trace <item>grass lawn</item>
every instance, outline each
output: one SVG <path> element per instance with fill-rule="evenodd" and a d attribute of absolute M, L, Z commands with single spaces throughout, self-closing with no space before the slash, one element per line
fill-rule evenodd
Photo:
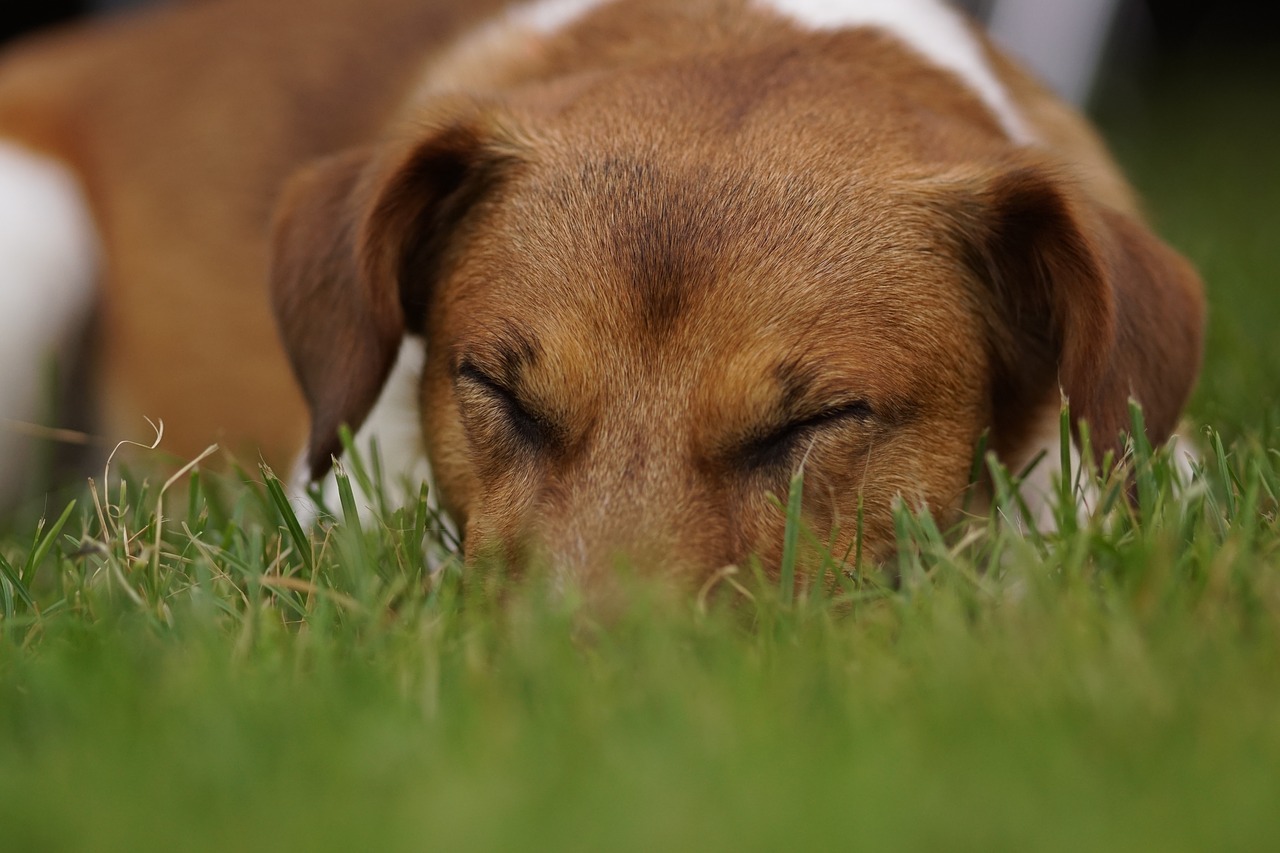
<path fill-rule="evenodd" d="M 603 626 L 533 582 L 502 591 L 496 578 L 422 577 L 421 534 L 435 525 L 420 507 L 388 515 L 375 536 L 339 522 L 313 540 L 293 528 L 273 485 L 199 476 L 193 489 L 171 489 L 159 532 L 156 483 L 94 496 L 85 488 L 61 523 L 61 506 L 0 536 L 0 851 L 79 850 L 703 849 L 1136 850 L 1280 850 L 1280 534 L 1276 529 L 1280 447 L 1280 165 L 1280 74 L 1216 74 L 1188 65 L 1137 100 L 1115 92 L 1098 111 L 1162 231 L 1202 267 L 1212 294 L 1210 353 L 1190 417 L 1209 426 L 1204 477 L 1185 501 L 1171 499 L 1165 460 L 1136 453 L 1140 509 L 1114 498 L 1104 518 L 1044 539 L 1015 537 L 995 522 L 975 523 L 964 537 L 940 537 L 927 520 L 902 517 L 901 587 L 890 589 L 871 578 L 789 602 L 745 571 L 740 591 L 725 582 L 701 605 L 636 582 L 632 606 Z"/>

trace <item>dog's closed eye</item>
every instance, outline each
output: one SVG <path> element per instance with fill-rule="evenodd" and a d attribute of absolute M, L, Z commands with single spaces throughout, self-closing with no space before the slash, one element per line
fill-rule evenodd
<path fill-rule="evenodd" d="M 748 441 L 743 447 L 741 455 L 750 467 L 758 469 L 774 468 L 794 463 L 796 454 L 826 429 L 852 422 L 864 423 L 875 417 L 875 412 L 866 400 L 859 399 L 823 409 L 812 414 L 801 416 Z"/>
<path fill-rule="evenodd" d="M 479 430 L 491 434 L 495 431 L 503 436 L 514 438 L 530 449 L 544 448 L 553 442 L 556 432 L 554 425 L 548 418 L 520 399 L 516 391 L 491 376 L 475 364 L 465 361 L 458 367 L 455 380 L 460 396 L 472 398 L 473 405 L 463 407 L 464 413 L 471 412 L 473 421 Z"/>

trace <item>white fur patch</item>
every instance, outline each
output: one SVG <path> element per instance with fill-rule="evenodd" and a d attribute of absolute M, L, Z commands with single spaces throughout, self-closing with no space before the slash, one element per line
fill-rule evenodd
<path fill-rule="evenodd" d="M 430 481 L 431 474 L 423 446 L 419 398 L 421 377 L 425 361 L 425 343 L 419 338 L 406 337 L 402 343 L 396 362 L 373 409 L 355 437 L 355 445 L 370 477 L 374 476 L 373 464 L 375 444 L 383 481 L 374 485 L 386 497 L 389 508 L 404 506 L 416 500 L 420 484 Z M 304 459 L 296 467 L 291 481 L 295 492 L 295 505 L 303 522 L 315 522 L 315 508 L 304 493 L 309 482 Z M 362 490 L 356 478 L 351 480 L 362 522 L 368 525 L 376 520 L 376 499 Z M 325 506 L 332 514 L 340 516 L 341 512 L 335 475 L 331 472 L 320 483 Z"/>
<path fill-rule="evenodd" d="M 1005 89 L 988 62 L 979 39 L 959 13 L 939 0 L 756 0 L 760 5 L 786 16 L 811 29 L 842 29 L 872 27 L 893 36 L 934 65 L 952 73 L 977 94 L 996 118 L 1012 141 L 1022 144 L 1032 141 L 1031 134 Z"/>
<path fill-rule="evenodd" d="M 528 3 L 513 5 L 486 20 L 425 66 L 421 84 L 412 102 L 418 103 L 444 92 L 459 91 L 474 95 L 491 87 L 504 85 L 514 70 L 537 53 L 538 45 L 547 37 L 572 25 L 581 18 L 613 0 L 536 0 Z"/>
<path fill-rule="evenodd" d="M 1175 432 L 1166 443 L 1173 455 L 1174 466 L 1178 476 L 1179 484 L 1184 491 L 1192 486 L 1196 479 L 1196 469 L 1203 465 L 1203 460 L 1194 443 Z"/>
<path fill-rule="evenodd" d="M 68 336 L 78 331 L 87 318 L 99 269 L 100 244 L 89 207 L 75 175 L 60 162 L 0 139 L 0 506 L 19 495 L 32 453 L 31 443 L 13 422 L 28 424 L 39 422 L 49 413 L 50 364 L 66 347 Z"/>
<path fill-rule="evenodd" d="M 604 4 L 610 0 L 540 0 L 517 8 L 511 12 L 510 19 L 514 24 L 545 34 L 554 33 L 570 25 L 594 9 Z"/>

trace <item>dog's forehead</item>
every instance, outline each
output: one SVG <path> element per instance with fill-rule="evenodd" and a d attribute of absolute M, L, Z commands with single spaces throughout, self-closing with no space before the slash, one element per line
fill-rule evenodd
<path fill-rule="evenodd" d="M 892 182 L 798 170 L 789 162 L 772 169 L 732 157 L 674 157 L 619 147 L 606 150 L 584 150 L 525 170 L 489 209 L 485 226 L 477 229 L 450 291 L 454 310 L 444 329 L 461 346 L 487 346 L 498 361 L 518 350 L 561 374 L 580 372 L 635 376 L 660 363 L 668 384 L 674 370 L 692 383 L 739 383 L 729 396 L 749 401 L 757 385 L 772 393 L 813 373 L 843 372 L 870 384 L 940 357 L 951 335 L 966 328 L 967 310 L 938 240 L 892 191 Z"/>
<path fill-rule="evenodd" d="M 479 317 L 489 305 L 533 305 L 530 322 L 577 325 L 582 334 L 620 342 L 691 337 L 719 323 L 756 330 L 781 325 L 792 338 L 888 337 L 898 325 L 929 326 L 920 317 L 955 321 L 959 269 L 935 214 L 904 188 L 924 175 L 940 173 L 972 159 L 1002 133 L 971 94 L 874 31 L 815 35 L 772 28 L 722 52 L 714 48 L 601 76 L 588 74 L 549 95 L 535 86 L 508 106 L 520 149 L 480 217 L 478 251 L 461 252 L 465 284 L 454 290 Z"/>
<path fill-rule="evenodd" d="M 515 180 L 492 211 L 491 248 L 541 281 L 560 280 L 566 292 L 546 295 L 589 300 L 593 309 L 617 296 L 657 328 L 686 310 L 695 296 L 724 298 L 710 307 L 723 310 L 746 299 L 779 297 L 783 287 L 787 304 L 799 306 L 809 300 L 845 300 L 859 281 L 898 279 L 901 286 L 933 261 L 946 237 L 929 219 L 929 211 L 905 191 L 909 181 L 893 175 L 843 173 L 836 167 L 816 167 L 782 159 L 753 162 L 728 152 L 702 158 L 618 148 L 581 152 L 536 165 Z"/>

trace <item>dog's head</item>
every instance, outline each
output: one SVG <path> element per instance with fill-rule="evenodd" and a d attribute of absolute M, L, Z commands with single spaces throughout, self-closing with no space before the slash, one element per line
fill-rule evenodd
<path fill-rule="evenodd" d="M 710 69 L 704 64 L 538 88 L 497 101 L 445 100 L 422 110 L 410 129 L 380 144 L 320 162 L 296 178 L 280 206 L 272 289 L 284 339 L 313 414 L 309 464 L 319 476 L 337 450 L 339 425 L 359 426 L 378 396 L 404 334 L 424 336 L 428 353 L 421 388 L 422 429 L 443 505 L 464 526 L 468 555 L 496 552 L 516 564 L 538 557 L 583 574 L 623 556 L 691 578 L 756 554 L 769 566 L 777 562 L 785 519 L 775 500 L 803 464 L 805 520 L 842 550 L 861 526 L 866 554 L 878 555 L 892 543 L 892 504 L 897 497 L 950 517 L 962 502 L 979 437 L 1011 458 L 1021 451 L 1047 406 L 1055 418 L 1061 387 L 1102 447 L 1115 447 L 1131 393 L 1144 403 L 1153 439 L 1169 435 L 1197 370 L 1200 311 L 1195 273 L 1137 222 L 1087 199 L 1055 167 L 1027 154 L 996 153 L 981 133 L 937 136 L 947 116 L 859 115 L 828 82 L 753 90 L 745 68 Z"/>

